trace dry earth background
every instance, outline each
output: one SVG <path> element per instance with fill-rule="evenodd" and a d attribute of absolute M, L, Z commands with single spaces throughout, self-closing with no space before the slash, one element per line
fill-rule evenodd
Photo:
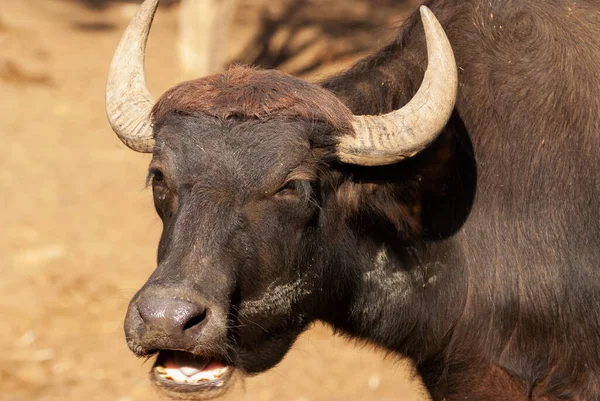
<path fill-rule="evenodd" d="M 137 401 L 158 399 L 145 377 L 152 363 L 136 359 L 126 347 L 121 325 L 129 299 L 152 272 L 161 225 L 153 210 L 150 191 L 143 186 L 149 156 L 128 151 L 111 132 L 104 115 L 103 94 L 109 61 L 120 35 L 140 1 L 104 3 L 99 0 L 78 1 L 60 0 L 0 0 L 0 160 L 0 197 L 2 208 L 0 231 L 0 399 L 7 401 L 34 400 Z M 314 79 L 344 67 L 363 54 L 381 46 L 394 36 L 395 28 L 412 6 L 405 1 L 301 1 L 295 10 L 282 0 L 269 2 L 240 0 L 228 51 L 231 59 L 258 63 Z M 239 384 L 226 400 L 259 401 L 362 400 L 404 401 L 424 399 L 407 363 L 366 346 L 361 346 L 332 335 L 330 330 L 318 325 L 302 336 L 284 361 L 272 371 Z M 176 58 L 177 6 L 161 7 L 149 45 L 147 65 L 150 89 L 156 96 L 180 80 Z"/>

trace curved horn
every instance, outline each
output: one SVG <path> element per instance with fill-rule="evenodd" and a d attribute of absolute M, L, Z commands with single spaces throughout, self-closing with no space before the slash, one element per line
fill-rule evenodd
<path fill-rule="evenodd" d="M 342 162 L 353 164 L 371 166 L 391 164 L 415 155 L 428 146 L 442 130 L 450 117 L 454 108 L 457 92 L 458 80 L 455 59 L 448 39 L 439 22 L 427 7 L 421 6 L 420 10 L 426 37 L 428 57 L 428 66 L 422 83 L 416 95 L 402 108 L 384 115 L 376 116 L 354 116 L 352 123 L 355 135 L 342 137 L 337 147 L 337 155 Z"/>
<path fill-rule="evenodd" d="M 110 67 L 106 92 L 106 110 L 109 121 L 115 133 L 128 147 L 138 152 L 151 153 L 153 149 L 154 143 L 150 115 L 154 102 L 146 84 L 144 68 L 145 51 L 147 39 L 158 4 L 160 0 L 146 0 L 142 5 L 136 15 L 127 28 L 116 50 Z"/>

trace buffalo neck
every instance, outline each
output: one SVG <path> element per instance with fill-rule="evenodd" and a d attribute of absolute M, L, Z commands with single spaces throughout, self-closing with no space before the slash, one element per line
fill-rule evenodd
<path fill-rule="evenodd" d="M 327 279 L 332 282 L 330 287 L 335 289 L 335 293 L 326 294 L 321 319 L 340 331 L 410 357 L 418 364 L 425 363 L 434 353 L 444 349 L 449 334 L 459 318 L 466 302 L 468 284 L 460 266 L 461 253 L 453 240 L 407 243 L 368 241 L 354 243 L 348 249 L 354 249 L 332 261 Z"/>

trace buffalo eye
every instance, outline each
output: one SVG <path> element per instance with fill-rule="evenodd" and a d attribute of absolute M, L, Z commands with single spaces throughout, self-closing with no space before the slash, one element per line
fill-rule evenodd
<path fill-rule="evenodd" d="M 170 217 L 173 206 L 173 196 L 169 188 L 166 178 L 161 170 L 156 168 L 151 168 L 148 177 L 148 182 L 152 181 L 153 194 L 154 202 L 156 210 L 161 218 Z"/>
<path fill-rule="evenodd" d="M 279 197 L 303 197 L 309 193 L 310 189 L 310 183 L 298 180 L 292 180 L 287 182 L 277 191 L 276 196 Z"/>
<path fill-rule="evenodd" d="M 153 181 L 158 182 L 160 182 L 164 180 L 163 172 L 157 169 L 153 169 L 151 172 L 152 177 Z"/>

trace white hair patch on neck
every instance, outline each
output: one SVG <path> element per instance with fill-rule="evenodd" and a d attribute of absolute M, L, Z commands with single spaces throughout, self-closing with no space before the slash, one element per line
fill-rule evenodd
<path fill-rule="evenodd" d="M 387 304 L 392 303 L 396 304 L 406 302 L 413 292 L 411 281 L 410 273 L 401 269 L 394 269 L 394 262 L 390 258 L 387 248 L 383 246 L 376 254 L 372 262 L 372 268 L 363 274 L 363 280 L 366 285 L 366 289 L 370 294 L 370 299 L 372 303 L 369 304 L 370 311 L 365 311 L 371 313 L 382 310 Z"/>

